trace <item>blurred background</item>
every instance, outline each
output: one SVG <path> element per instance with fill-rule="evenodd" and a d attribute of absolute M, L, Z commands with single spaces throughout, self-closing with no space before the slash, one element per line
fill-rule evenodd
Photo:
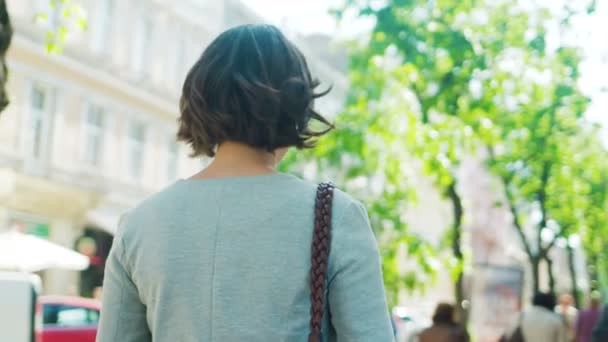
<path fill-rule="evenodd" d="M 290 151 L 280 169 L 314 181 L 330 180 L 365 203 L 381 250 L 387 293 L 400 341 L 427 325 L 437 302 L 455 302 L 459 317 L 477 341 L 496 341 L 535 291 L 572 295 L 572 306 L 585 307 L 590 293 L 608 291 L 608 99 L 608 45 L 604 36 L 608 28 L 608 2 L 588 0 L 483 1 L 429 0 L 310 0 L 303 2 L 262 0 L 1 0 L 0 5 L 0 58 L 4 66 L 0 99 L 0 271 L 33 275 L 40 294 L 64 296 L 46 298 L 50 320 L 41 325 L 95 326 L 99 305 L 81 298 L 100 298 L 106 257 L 120 216 L 150 194 L 203 168 L 210 160 L 189 158 L 189 148 L 175 141 L 181 84 L 187 72 L 209 42 L 226 28 L 249 23 L 275 23 L 304 53 L 313 72 L 331 92 L 316 103 L 317 108 L 336 122 L 338 130 L 321 140 L 314 151 Z"/>

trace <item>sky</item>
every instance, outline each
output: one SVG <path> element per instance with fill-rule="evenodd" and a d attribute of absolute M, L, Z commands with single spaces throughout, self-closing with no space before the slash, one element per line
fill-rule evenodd
<path fill-rule="evenodd" d="M 591 119 L 600 122 L 605 126 L 604 133 L 605 140 L 608 144 L 608 44 L 605 36 L 608 31 L 608 1 L 599 0 L 596 12 L 593 17 L 573 22 L 577 31 L 577 40 L 583 48 L 586 58 L 581 67 L 581 89 L 594 100 L 586 115 Z M 243 0 L 244 3 L 270 22 L 300 33 L 322 33 L 349 37 L 365 31 L 369 27 L 369 23 L 359 23 L 347 22 L 339 27 L 328 13 L 329 9 L 341 3 L 343 0 L 310 0 L 298 1 L 256 0 Z M 554 6 L 561 6 L 560 2 L 565 0 L 536 0 Z"/>
<path fill-rule="evenodd" d="M 328 10 L 333 6 L 340 3 L 340 1 L 332 0 L 276 1 L 278 0 L 243 0 L 244 3 L 263 17 L 275 24 L 287 24 L 290 28 L 303 33 L 328 33 L 336 31 L 336 24 L 332 17 L 328 14 Z"/>

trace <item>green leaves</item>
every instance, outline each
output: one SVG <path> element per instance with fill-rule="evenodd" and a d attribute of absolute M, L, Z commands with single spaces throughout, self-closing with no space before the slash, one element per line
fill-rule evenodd
<path fill-rule="evenodd" d="M 34 22 L 46 28 L 46 51 L 50 54 L 59 54 L 61 53 L 70 33 L 74 29 L 78 29 L 83 31 L 87 30 L 87 13 L 78 3 L 71 0 L 40 0 L 43 1 L 48 1 L 48 10 L 44 12 L 38 13 L 34 16 Z"/>
<path fill-rule="evenodd" d="M 470 263 L 470 252 L 460 245 L 462 216 L 466 210 L 457 191 L 458 170 L 463 159 L 477 155 L 478 148 L 490 151 L 486 164 L 489 172 L 503 183 L 507 201 L 501 206 L 515 214 L 514 228 L 533 226 L 536 231 L 551 226 L 557 238 L 579 234 L 586 252 L 606 256 L 607 238 L 597 238 L 599 232 L 606 237 L 608 170 L 606 152 L 583 116 L 589 101 L 578 89 L 580 51 L 570 46 L 548 51 L 545 23 L 560 21 L 543 8 L 523 9 L 515 2 L 438 0 L 432 2 L 417 0 L 389 0 L 376 7 L 367 1 L 350 0 L 341 10 L 358 10 L 361 15 L 375 17 L 376 25 L 365 43 L 352 44 L 349 67 L 350 87 L 345 110 L 337 118 L 337 131 L 321 140 L 316 150 L 289 156 L 282 166 L 298 173 L 314 169 L 319 179 L 334 178 L 342 188 L 365 202 L 382 251 L 385 282 L 391 303 L 395 303 L 400 289 L 420 291 L 433 282 L 442 264 L 456 281 Z M 412 176 L 412 165 L 419 165 L 424 174 L 453 207 L 453 221 L 447 229 L 444 241 L 436 247 L 410 230 L 405 215 L 415 202 L 419 175 Z M 529 252 L 549 248 L 548 244 L 531 239 L 521 241 Z M 531 220 L 539 210 L 541 222 Z"/>

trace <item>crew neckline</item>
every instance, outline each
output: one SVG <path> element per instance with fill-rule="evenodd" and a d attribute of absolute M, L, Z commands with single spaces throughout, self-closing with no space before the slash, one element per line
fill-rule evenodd
<path fill-rule="evenodd" d="M 203 178 L 193 178 L 179 179 L 178 182 L 195 183 L 202 182 L 200 183 L 209 182 L 234 181 L 241 180 L 253 180 L 271 178 L 288 178 L 293 179 L 297 177 L 291 175 L 277 172 L 278 173 L 274 173 L 251 175 L 229 176 L 225 177 Z"/>

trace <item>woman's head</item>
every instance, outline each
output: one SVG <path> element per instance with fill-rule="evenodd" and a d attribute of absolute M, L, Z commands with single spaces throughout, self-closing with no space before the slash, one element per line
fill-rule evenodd
<path fill-rule="evenodd" d="M 534 306 L 542 307 L 552 311 L 556 305 L 556 299 L 554 294 L 552 293 L 537 292 L 534 296 L 532 301 Z"/>
<path fill-rule="evenodd" d="M 589 305 L 592 308 L 599 308 L 601 305 L 601 295 L 599 292 L 595 291 L 594 291 L 590 294 Z"/>
<path fill-rule="evenodd" d="M 180 106 L 181 113 L 178 138 L 192 145 L 194 155 L 213 156 L 215 148 L 224 142 L 234 141 L 271 152 L 281 148 L 294 146 L 298 148 L 312 147 L 315 138 L 328 131 L 316 132 L 309 128 L 310 119 L 319 120 L 331 129 L 331 124 L 313 109 L 314 99 L 327 93 L 315 93 L 318 82 L 312 78 L 304 56 L 276 27 L 269 25 L 243 25 L 225 31 L 210 44 L 188 74 L 185 81 Z"/>
<path fill-rule="evenodd" d="M 435 312 L 432 318 L 434 324 L 455 324 L 455 309 L 454 305 L 446 303 L 441 303 L 436 306 Z"/>

